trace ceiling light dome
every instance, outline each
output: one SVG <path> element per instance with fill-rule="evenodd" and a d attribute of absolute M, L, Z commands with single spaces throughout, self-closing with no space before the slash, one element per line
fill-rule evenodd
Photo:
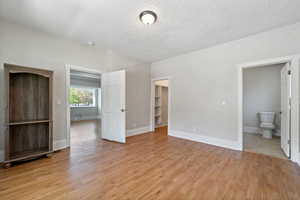
<path fill-rule="evenodd" d="M 149 25 L 155 23 L 157 19 L 157 17 L 156 13 L 155 13 L 152 11 L 146 10 L 148 11 L 144 11 L 139 15 L 141 16 L 139 16 L 142 23 Z"/>

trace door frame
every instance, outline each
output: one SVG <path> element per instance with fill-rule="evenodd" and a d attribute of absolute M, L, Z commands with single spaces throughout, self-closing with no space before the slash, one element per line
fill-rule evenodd
<path fill-rule="evenodd" d="M 170 75 L 165 77 L 161 77 L 153 78 L 151 80 L 151 93 L 150 98 L 151 96 L 150 105 L 150 131 L 154 132 L 155 130 L 155 118 L 154 120 L 155 115 L 154 111 L 155 107 L 155 82 L 161 80 L 168 80 L 168 134 L 170 129 L 171 131 L 171 86 L 172 84 Z"/>
<path fill-rule="evenodd" d="M 291 142 L 290 146 L 291 152 L 291 160 L 299 163 L 299 122 L 299 83 L 300 85 L 299 78 L 299 65 L 300 55 L 295 55 L 291 56 L 283 57 L 262 60 L 254 62 L 241 64 L 237 66 L 238 70 L 237 76 L 238 80 L 238 136 L 239 150 L 243 151 L 243 96 L 243 70 L 248 68 L 259 67 L 276 64 L 290 63 L 290 68 L 292 76 L 291 77 L 291 92 L 292 90 L 291 99 L 291 120 L 290 118 L 291 126 Z"/>
<path fill-rule="evenodd" d="M 71 124 L 70 111 L 69 97 L 70 81 L 70 72 L 71 70 L 75 70 L 83 72 L 100 74 L 100 75 L 104 72 L 97 70 L 94 69 L 68 64 L 66 65 L 65 66 L 65 81 L 66 86 L 65 91 L 66 97 L 65 95 L 66 109 L 66 146 L 69 147 L 70 147 L 70 138 L 71 140 L 70 133 L 70 122 Z"/>

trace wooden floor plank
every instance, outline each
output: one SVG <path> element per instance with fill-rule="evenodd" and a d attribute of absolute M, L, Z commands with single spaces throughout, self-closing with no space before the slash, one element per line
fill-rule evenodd
<path fill-rule="evenodd" d="M 112 200 L 117 199 L 198 199 L 209 200 L 213 199 L 236 200 L 246 199 L 261 200 L 265 199 L 280 200 L 290 199 L 300 200 L 300 168 L 295 164 L 287 160 L 251 153 L 235 151 L 167 136 L 167 128 L 158 128 L 155 132 L 128 138 L 126 145 L 99 140 L 88 140 L 74 144 L 72 148 L 55 153 L 53 157 L 41 159 L 16 165 L 8 169 L 0 169 L 0 199 L 10 200 L 27 199 L 106 199 Z"/>

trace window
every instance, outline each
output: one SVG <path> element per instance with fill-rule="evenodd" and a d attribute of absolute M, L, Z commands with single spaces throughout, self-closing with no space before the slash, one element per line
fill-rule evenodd
<path fill-rule="evenodd" d="M 70 90 L 70 103 L 71 107 L 96 107 L 96 88 L 81 88 L 71 87 Z"/>

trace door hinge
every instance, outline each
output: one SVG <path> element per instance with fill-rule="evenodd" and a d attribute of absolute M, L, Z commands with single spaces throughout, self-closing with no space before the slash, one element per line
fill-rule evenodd
<path fill-rule="evenodd" d="M 288 75 L 291 75 L 291 70 L 288 70 Z"/>
<path fill-rule="evenodd" d="M 288 141 L 288 145 L 291 145 L 291 140 L 289 139 Z"/>

